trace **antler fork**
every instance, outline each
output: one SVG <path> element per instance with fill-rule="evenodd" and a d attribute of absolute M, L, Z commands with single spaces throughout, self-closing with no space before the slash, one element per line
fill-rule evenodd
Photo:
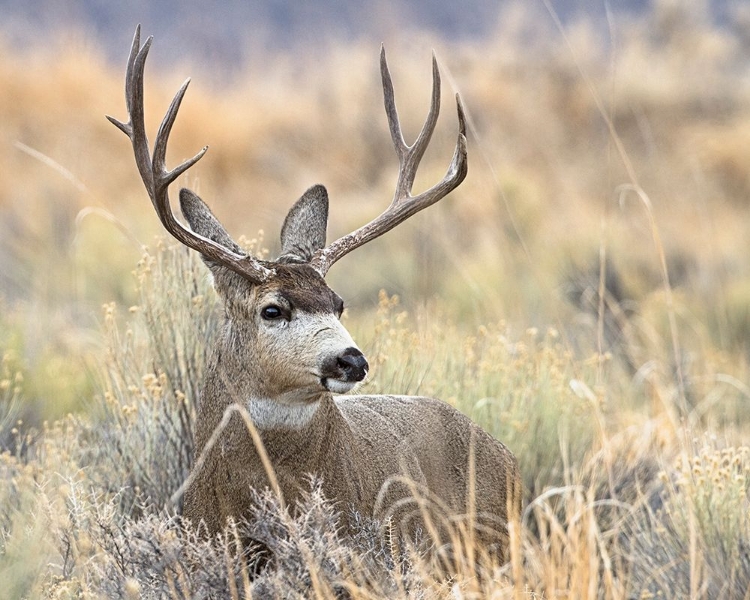
<path fill-rule="evenodd" d="M 110 116 L 108 120 L 126 134 L 132 142 L 137 166 L 152 203 L 162 224 L 167 231 L 183 244 L 201 253 L 208 258 L 233 270 L 255 281 L 262 281 L 272 272 L 251 256 L 239 254 L 208 238 L 201 236 L 182 225 L 173 214 L 168 195 L 168 186 L 203 157 L 208 147 L 204 147 L 193 157 L 183 162 L 170 171 L 166 167 L 165 158 L 168 139 L 187 88 L 190 82 L 189 78 L 184 82 L 174 97 L 159 127 L 152 156 L 145 130 L 143 92 L 145 63 L 153 38 L 149 37 L 141 48 L 140 41 L 140 24 L 136 29 L 128 61 L 125 86 L 126 104 L 130 121 L 124 123 Z"/>
<path fill-rule="evenodd" d="M 440 182 L 416 196 L 410 195 L 419 164 L 429 143 L 437 122 L 440 106 L 440 76 L 436 58 L 433 53 L 433 83 L 431 103 L 427 118 L 416 141 L 410 146 L 404 141 L 395 104 L 392 80 L 387 64 L 384 47 L 381 46 L 380 64 L 385 107 L 392 139 L 399 161 L 399 173 L 393 200 L 388 208 L 379 216 L 369 223 L 335 241 L 315 254 L 310 264 L 324 276 L 332 264 L 353 250 L 388 231 L 421 210 L 433 204 L 447 195 L 463 181 L 467 173 L 466 125 L 460 96 L 456 94 L 459 129 L 458 138 L 453 157 L 446 174 Z"/>

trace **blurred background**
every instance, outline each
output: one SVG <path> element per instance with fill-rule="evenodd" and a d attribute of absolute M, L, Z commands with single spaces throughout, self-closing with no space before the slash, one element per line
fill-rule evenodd
<path fill-rule="evenodd" d="M 453 153 L 457 126 L 453 94 L 460 92 L 469 118 L 469 175 L 462 186 L 442 202 L 336 264 L 328 281 L 347 301 L 350 319 L 366 328 L 380 288 L 397 295 L 412 315 L 438 305 L 444 317 L 469 328 L 501 320 L 514 330 L 555 327 L 573 353 L 612 353 L 635 375 L 662 351 L 674 367 L 701 373 L 719 369 L 746 383 L 750 324 L 750 59 L 750 5 L 740 1 L 639 0 L 606 2 L 491 0 L 285 3 L 272 0 L 249 2 L 52 2 L 0 1 L 0 345 L 10 372 L 22 372 L 27 419 L 36 422 L 84 409 L 92 391 L 91 360 L 101 347 L 102 304 L 114 301 L 126 308 L 137 301 L 132 273 L 144 250 L 163 235 L 136 170 L 129 141 L 103 117 L 125 118 L 124 68 L 136 23 L 155 38 L 146 71 L 146 120 L 152 137 L 176 89 L 188 75 L 193 79 L 172 135 L 167 164 L 174 165 L 208 143 L 210 152 L 179 181 L 200 193 L 234 236 L 256 239 L 274 255 L 279 229 L 288 208 L 309 185 L 323 182 L 331 196 L 330 240 L 374 218 L 390 202 L 398 169 L 383 112 L 378 60 L 380 42 L 386 45 L 405 136 L 415 138 L 430 104 L 430 55 L 434 49 L 443 75 L 443 113 L 415 185 L 417 192 L 441 179 Z"/>

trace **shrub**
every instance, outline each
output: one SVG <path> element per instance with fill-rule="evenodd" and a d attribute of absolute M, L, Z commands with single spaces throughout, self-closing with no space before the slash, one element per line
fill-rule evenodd
<path fill-rule="evenodd" d="M 124 326 L 119 322 L 116 306 L 110 303 L 104 307 L 104 327 L 105 345 L 101 362 L 100 392 L 97 398 L 94 426 L 90 428 L 85 464 L 96 465 L 92 471 L 99 484 L 111 494 L 117 494 L 126 514 L 147 503 L 163 508 L 188 475 L 193 453 L 193 427 L 199 386 L 211 341 L 220 324 L 216 297 L 209 284 L 205 268 L 197 256 L 181 246 L 159 244 L 154 254 L 146 253 L 136 268 L 140 305 L 129 308 L 129 316 Z"/>
<path fill-rule="evenodd" d="M 715 443 L 705 443 L 692 453 L 685 452 L 678 458 L 672 470 L 662 473 L 664 485 L 660 505 L 645 504 L 628 523 L 627 533 L 633 597 L 694 597 L 699 590 L 703 597 L 715 599 L 746 599 L 750 581 L 750 447 L 729 447 L 718 449 Z"/>

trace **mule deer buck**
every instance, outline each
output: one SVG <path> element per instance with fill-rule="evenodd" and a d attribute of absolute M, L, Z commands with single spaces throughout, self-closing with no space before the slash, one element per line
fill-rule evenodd
<path fill-rule="evenodd" d="M 241 519 L 253 504 L 253 490 L 266 488 L 273 482 L 263 462 L 266 457 L 273 467 L 275 485 L 290 506 L 308 486 L 309 473 L 320 477 L 325 495 L 338 504 L 347 528 L 351 512 L 391 520 L 406 537 L 425 525 L 433 509 L 443 517 L 470 519 L 477 540 L 503 555 L 507 547 L 506 523 L 520 508 L 520 478 L 516 459 L 508 449 L 447 403 L 433 398 L 397 396 L 336 396 L 350 391 L 367 376 L 368 362 L 340 321 L 344 301 L 323 281 L 328 269 L 339 259 L 447 195 L 463 181 L 467 172 L 465 126 L 460 97 L 456 96 L 460 134 L 445 179 L 415 197 L 411 193 L 416 171 L 436 125 L 440 101 L 440 77 L 434 56 L 432 100 L 426 121 L 414 145 L 404 143 L 395 106 L 391 79 L 383 50 L 380 59 L 387 117 L 400 166 L 394 199 L 384 213 L 366 225 L 326 246 L 328 199 L 325 187 L 314 185 L 293 205 L 281 228 L 281 256 L 270 262 L 245 254 L 195 192 L 180 190 L 180 207 L 191 228 L 184 227 L 172 213 L 167 187 L 204 155 L 206 148 L 170 171 L 165 166 L 166 145 L 189 81 L 178 90 L 159 128 L 152 154 L 145 133 L 143 97 L 144 64 L 153 38 L 140 47 L 140 28 L 136 29 L 126 73 L 127 123 L 108 117 L 132 142 L 137 166 L 154 207 L 165 229 L 184 245 L 199 252 L 212 274 L 214 286 L 224 306 L 225 320 L 208 363 L 196 417 L 195 448 L 198 457 L 184 499 L 184 516 L 213 534 L 222 531 L 228 518 Z M 255 427 L 251 429 L 236 412 L 215 436 L 228 408 L 237 402 L 246 409 Z M 261 437 L 263 453 L 253 441 L 252 429 Z"/>

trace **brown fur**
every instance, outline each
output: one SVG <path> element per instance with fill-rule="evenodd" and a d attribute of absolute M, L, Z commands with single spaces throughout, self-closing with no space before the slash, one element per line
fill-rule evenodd
<path fill-rule="evenodd" d="M 509 450 L 448 404 L 436 399 L 395 396 L 334 396 L 322 388 L 305 395 L 305 403 L 320 403 L 312 419 L 299 428 L 260 429 L 261 438 L 272 463 L 285 501 L 292 506 L 306 488 L 309 474 L 322 477 L 324 494 L 337 503 L 345 518 L 350 508 L 377 519 L 392 516 L 407 535 L 413 535 L 417 527 L 426 527 L 417 507 L 412 501 L 392 511 L 395 503 L 409 496 L 408 486 L 396 480 L 385 486 L 393 477 L 405 476 L 446 505 L 453 514 L 467 514 L 469 497 L 474 493 L 477 522 L 488 528 L 477 536 L 478 541 L 495 546 L 504 555 L 508 505 L 520 510 L 520 479 L 517 462 Z M 276 350 L 258 345 L 259 321 L 253 317 L 259 297 L 287 297 L 309 310 L 334 310 L 336 296 L 316 273 L 304 265 L 276 266 L 279 276 L 257 287 L 244 281 L 231 271 L 222 275 L 232 281 L 216 282 L 220 290 L 229 285 L 233 297 L 227 304 L 227 321 L 208 366 L 199 408 L 196 433 L 196 452 L 200 454 L 231 403 L 252 403 L 254 398 L 275 398 L 304 383 L 276 355 Z M 184 515 L 195 523 L 203 521 L 211 534 L 222 530 L 228 517 L 240 518 L 248 513 L 253 491 L 269 485 L 261 460 L 242 419 L 235 414 L 186 492 Z M 473 482 L 468 478 L 472 451 L 476 476 Z M 298 354 L 292 359 L 303 364 L 308 358 Z M 433 515 L 439 527 L 442 517 Z"/>

